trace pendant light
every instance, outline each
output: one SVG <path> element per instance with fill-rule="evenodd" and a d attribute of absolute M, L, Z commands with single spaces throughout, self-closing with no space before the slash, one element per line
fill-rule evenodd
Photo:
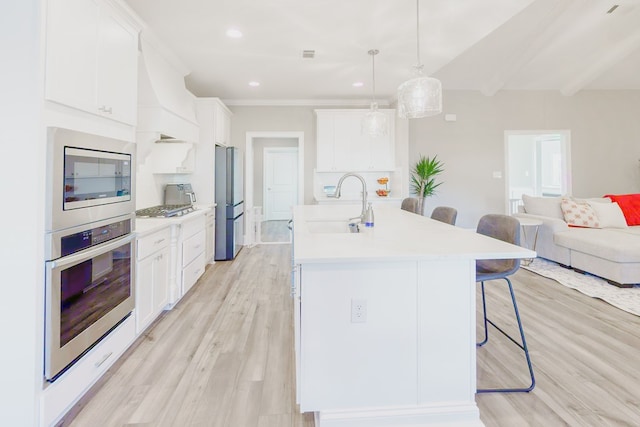
<path fill-rule="evenodd" d="M 368 54 L 371 55 L 372 61 L 372 101 L 370 107 L 370 111 L 366 113 L 361 123 L 361 130 L 363 135 L 368 135 L 374 137 L 386 135 L 388 131 L 387 117 L 385 114 L 378 111 L 378 105 L 375 99 L 375 56 L 380 52 L 376 49 L 368 50 Z"/>
<path fill-rule="evenodd" d="M 437 79 L 425 76 L 423 68 L 420 59 L 420 27 L 419 0 L 416 0 L 417 18 L 417 58 L 418 62 L 415 68 L 416 76 L 402 83 L 398 88 L 398 113 L 400 118 L 418 118 L 436 115 L 442 113 L 442 87 L 441 82 Z"/>

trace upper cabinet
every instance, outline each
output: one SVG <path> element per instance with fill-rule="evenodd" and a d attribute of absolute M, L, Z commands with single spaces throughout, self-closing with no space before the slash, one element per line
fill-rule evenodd
<path fill-rule="evenodd" d="M 196 147 L 195 172 L 191 178 L 191 182 L 198 195 L 198 202 L 204 205 L 212 205 L 215 201 L 214 187 L 215 177 L 215 145 L 232 146 L 230 138 L 230 123 L 232 113 L 220 99 L 215 97 L 202 97 L 196 99 L 196 110 L 200 133 L 199 143 Z"/>
<path fill-rule="evenodd" d="M 228 109 L 219 99 L 214 105 L 214 118 L 215 140 L 215 144 L 226 146 L 231 146 L 230 136 L 231 128 L 231 113 Z"/>
<path fill-rule="evenodd" d="M 373 137 L 361 134 L 361 121 L 369 110 L 352 110 L 316 110 L 317 122 L 317 161 L 316 170 L 320 172 L 375 171 L 391 171 L 395 169 L 395 141 L 394 110 L 378 110 L 387 115 L 389 124 L 388 135 L 379 137 Z"/>
<path fill-rule="evenodd" d="M 88 0 L 49 0 L 47 11 L 47 30 L 45 99 L 90 113 L 131 125 L 136 125 L 137 95 L 138 33 L 127 20 L 105 2 Z"/>

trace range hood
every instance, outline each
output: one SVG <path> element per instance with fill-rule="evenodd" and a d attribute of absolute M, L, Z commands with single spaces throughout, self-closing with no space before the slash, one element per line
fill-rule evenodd
<path fill-rule="evenodd" d="M 196 117 L 195 104 L 196 97 L 186 89 L 184 82 L 184 76 L 189 73 L 167 52 L 162 52 L 156 48 L 156 44 L 145 38 L 143 33 L 141 37 L 141 54 L 139 58 L 139 78 L 138 133 L 155 134 L 154 139 L 158 142 L 187 142 L 196 143 L 199 138 L 199 128 Z"/>
<path fill-rule="evenodd" d="M 155 142 L 158 143 L 185 143 L 189 142 L 189 141 L 172 136 L 160 133 L 158 138 L 157 138 Z"/>

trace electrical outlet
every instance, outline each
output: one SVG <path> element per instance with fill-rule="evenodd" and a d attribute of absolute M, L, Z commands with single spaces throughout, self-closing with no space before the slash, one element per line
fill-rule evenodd
<path fill-rule="evenodd" d="M 367 321 L 367 301 L 363 299 L 351 299 L 351 323 L 363 323 Z"/>

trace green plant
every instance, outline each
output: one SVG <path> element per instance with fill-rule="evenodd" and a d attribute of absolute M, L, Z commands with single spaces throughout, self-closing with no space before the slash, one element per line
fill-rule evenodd
<path fill-rule="evenodd" d="M 423 156 L 421 155 L 418 161 L 414 165 L 411 171 L 411 190 L 419 197 L 424 198 L 435 194 L 436 188 L 440 186 L 443 182 L 436 182 L 436 177 L 444 171 L 444 163 L 437 159 L 437 155 L 432 158 Z"/>

